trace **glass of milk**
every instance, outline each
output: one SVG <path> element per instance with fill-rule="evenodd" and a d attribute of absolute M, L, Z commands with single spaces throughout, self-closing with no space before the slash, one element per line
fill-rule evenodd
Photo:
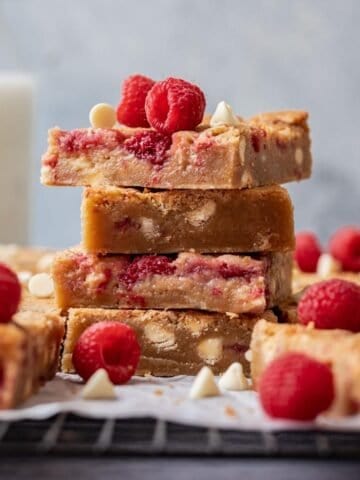
<path fill-rule="evenodd" d="M 28 74 L 0 72 L 0 243 L 9 243 L 26 244 L 28 240 L 29 200 L 30 170 L 32 155 L 32 136 L 33 114 L 34 82 L 32 77 Z"/>

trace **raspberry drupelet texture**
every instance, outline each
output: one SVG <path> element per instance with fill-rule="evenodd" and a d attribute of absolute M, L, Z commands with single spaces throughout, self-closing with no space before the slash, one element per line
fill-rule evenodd
<path fill-rule="evenodd" d="M 170 275 L 174 273 L 176 269 L 176 266 L 171 265 L 169 257 L 158 255 L 152 255 L 150 256 L 142 256 L 136 257 L 134 261 L 127 267 L 125 273 L 121 274 L 119 279 L 123 283 L 129 288 L 135 283 L 139 280 L 146 278 L 145 276 L 158 274 L 163 275 Z"/>
<path fill-rule="evenodd" d="M 331 255 L 341 263 L 343 270 L 348 271 L 360 272 L 360 228 L 349 226 L 339 229 L 330 240 L 329 249 Z"/>
<path fill-rule="evenodd" d="M 146 115 L 150 125 L 159 132 L 170 134 L 182 130 L 192 130 L 202 121 L 206 103 L 204 94 L 199 87 L 184 80 L 170 77 L 165 80 L 156 83 L 149 92 L 146 98 L 145 107 Z"/>
<path fill-rule="evenodd" d="M 358 332 L 360 331 L 360 286 L 354 283 L 339 279 L 332 279 L 326 281 L 320 282 L 309 287 L 302 297 L 298 305 L 298 318 L 300 323 L 305 324 L 313 322 L 316 328 L 325 329 L 343 329 Z"/>
<path fill-rule="evenodd" d="M 120 103 L 117 108 L 117 119 L 119 123 L 132 127 L 148 127 L 149 125 L 145 112 L 145 100 L 148 93 L 155 83 L 152 79 L 142 75 L 132 75 L 123 81 L 122 90 L 122 98 Z"/>
<path fill-rule="evenodd" d="M 311 273 L 316 272 L 318 260 L 322 252 L 318 241 L 316 237 L 313 233 L 309 232 L 299 232 L 296 236 L 296 244 L 294 257 L 301 271 Z"/>
<path fill-rule="evenodd" d="M 124 141 L 123 148 L 137 157 L 148 161 L 154 165 L 161 165 L 166 161 L 167 153 L 171 146 L 171 136 L 150 130 L 149 130 L 136 133 Z"/>
<path fill-rule="evenodd" d="M 0 323 L 6 323 L 10 321 L 12 316 L 16 313 L 20 302 L 21 296 L 21 286 L 18 279 L 17 275 L 10 269 L 5 265 L 0 263 Z"/>
<path fill-rule="evenodd" d="M 258 389 L 261 403 L 266 413 L 271 417 L 304 421 L 314 420 L 319 414 L 327 410 L 331 405 L 334 399 L 334 383 L 331 369 L 326 365 L 304 354 L 290 352 L 282 355 L 271 362 L 261 376 Z"/>
<path fill-rule="evenodd" d="M 95 324 L 86 329 L 77 342 L 74 348 L 72 360 L 76 371 L 86 382 L 98 369 L 103 368 L 107 371 L 109 377 L 114 384 L 124 384 L 134 375 L 140 358 L 140 347 L 133 329 L 127 325 L 122 323 L 109 321 L 104 321 Z"/>

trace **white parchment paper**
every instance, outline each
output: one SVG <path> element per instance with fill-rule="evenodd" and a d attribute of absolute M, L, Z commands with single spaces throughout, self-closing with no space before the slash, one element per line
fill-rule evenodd
<path fill-rule="evenodd" d="M 168 379 L 149 377 L 145 378 L 135 377 L 126 385 L 116 387 L 117 400 L 84 400 L 79 396 L 83 386 L 79 378 L 75 375 L 58 374 L 56 378 L 43 387 L 40 392 L 17 409 L 0 411 L 0 420 L 7 421 L 26 419 L 44 419 L 61 412 L 71 412 L 86 417 L 111 418 L 151 417 L 190 425 L 243 430 L 255 430 L 305 429 L 314 428 L 314 423 L 300 423 L 285 421 L 275 421 L 267 418 L 260 407 L 256 393 L 252 391 L 238 392 L 224 392 L 222 396 L 197 400 L 190 400 L 188 396 L 193 377 L 180 376 Z M 341 419 L 332 419 L 321 417 L 317 420 L 315 426 L 322 429 L 360 430 L 360 415 Z"/>

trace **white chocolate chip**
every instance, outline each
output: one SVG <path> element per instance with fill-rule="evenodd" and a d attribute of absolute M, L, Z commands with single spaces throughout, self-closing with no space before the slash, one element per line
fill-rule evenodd
<path fill-rule="evenodd" d="M 329 254 L 328 253 L 324 253 L 319 257 L 317 265 L 317 274 L 322 278 L 326 278 L 341 271 L 341 264 L 333 257 Z"/>
<path fill-rule="evenodd" d="M 224 125 L 237 126 L 240 124 L 239 119 L 235 115 L 232 110 L 231 106 L 224 101 L 218 102 L 218 104 L 213 115 L 210 120 L 210 126 L 213 127 L 220 125 Z"/>
<path fill-rule="evenodd" d="M 250 349 L 246 351 L 244 356 L 246 360 L 250 363 L 252 362 L 252 352 Z"/>
<path fill-rule="evenodd" d="M 23 286 L 27 286 L 29 281 L 32 276 L 32 273 L 29 271 L 21 271 L 17 273 L 17 274 L 19 281 Z"/>
<path fill-rule="evenodd" d="M 190 391 L 189 395 L 191 399 L 198 399 L 206 397 L 216 396 L 220 395 L 220 390 L 216 384 L 214 375 L 209 367 L 203 367 L 199 372 L 195 378 Z"/>
<path fill-rule="evenodd" d="M 222 338 L 208 338 L 203 340 L 199 343 L 197 348 L 197 352 L 200 358 L 208 364 L 213 365 L 221 359 L 223 354 L 223 342 Z"/>
<path fill-rule="evenodd" d="M 140 230 L 147 239 L 158 237 L 160 234 L 158 226 L 156 226 L 153 220 L 153 219 L 145 217 L 140 217 L 139 222 L 140 220 Z"/>
<path fill-rule="evenodd" d="M 56 254 L 50 253 L 46 254 L 44 254 L 38 261 L 36 265 L 36 267 L 37 271 L 42 272 L 50 272 L 53 262 L 55 255 Z"/>
<path fill-rule="evenodd" d="M 221 378 L 220 377 L 219 385 L 221 389 L 233 391 L 240 391 L 247 390 L 249 387 L 248 381 L 243 372 L 243 368 L 241 364 L 237 362 L 233 362 L 228 368 Z"/>
<path fill-rule="evenodd" d="M 28 285 L 29 292 L 33 295 L 39 298 L 47 298 L 53 295 L 54 289 L 53 281 L 49 274 L 45 273 L 38 273 L 40 274 L 33 275 L 30 279 Z"/>
<path fill-rule="evenodd" d="M 176 347 L 175 337 L 175 333 L 172 331 L 154 323 L 148 323 L 144 329 L 144 334 L 147 339 L 148 340 L 159 348 L 166 350 L 168 350 Z"/>
<path fill-rule="evenodd" d="M 116 113 L 114 109 L 111 105 L 104 103 L 100 103 L 92 107 L 90 111 L 89 116 L 90 123 L 93 128 L 113 128 L 116 122 Z"/>
<path fill-rule="evenodd" d="M 6 245 L 0 245 L 0 261 L 3 262 L 7 262 L 13 260 L 19 250 L 19 247 L 15 244 L 8 244 Z"/>
<path fill-rule="evenodd" d="M 302 149 L 298 147 L 295 151 L 295 161 L 296 163 L 299 167 L 302 166 L 303 162 L 303 153 Z"/>
<path fill-rule="evenodd" d="M 213 200 L 209 200 L 204 204 L 196 209 L 188 213 L 187 218 L 190 223 L 194 226 L 199 226 L 209 220 L 214 214 L 216 210 L 216 204 Z"/>
<path fill-rule="evenodd" d="M 100 287 L 99 286 L 105 283 L 107 279 L 105 272 L 101 271 L 93 271 L 88 274 L 87 275 L 84 282 L 85 284 L 89 289 L 96 290 Z"/>
<path fill-rule="evenodd" d="M 87 399 L 116 399 L 116 394 L 114 386 L 110 380 L 108 375 L 105 369 L 98 369 L 90 378 L 82 390 L 81 394 L 82 398 Z"/>

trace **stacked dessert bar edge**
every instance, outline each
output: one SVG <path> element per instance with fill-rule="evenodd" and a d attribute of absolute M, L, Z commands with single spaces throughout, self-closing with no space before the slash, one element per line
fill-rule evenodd
<path fill-rule="evenodd" d="M 82 201 L 82 244 L 57 255 L 52 268 L 57 306 L 67 313 L 67 326 L 62 363 L 62 371 L 73 372 L 72 354 L 76 341 L 84 330 L 95 322 L 109 320 L 128 323 L 136 332 L 142 351 L 138 373 L 165 376 L 196 373 L 204 365 L 210 365 L 215 373 L 221 373 L 234 361 L 240 361 L 248 372 L 245 356 L 255 324 L 261 319 L 277 322 L 272 309 L 286 300 L 291 294 L 292 251 L 294 247 L 293 207 L 288 192 L 278 184 L 308 178 L 311 172 L 310 140 L 306 113 L 299 111 L 265 113 L 246 121 L 239 118 L 237 125 L 217 125 L 201 124 L 192 131 L 173 132 L 166 152 L 155 145 L 150 154 L 136 153 L 128 147 L 135 136 L 146 135 L 151 129 L 126 127 L 77 129 L 72 131 L 53 129 L 49 131 L 49 147 L 42 160 L 42 183 L 46 185 L 85 186 Z"/>

